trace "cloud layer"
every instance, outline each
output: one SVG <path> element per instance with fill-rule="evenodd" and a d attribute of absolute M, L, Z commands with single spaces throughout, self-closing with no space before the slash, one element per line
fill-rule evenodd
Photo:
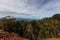
<path fill-rule="evenodd" d="M 41 19 L 39 18 L 49 17 L 56 13 L 60 13 L 60 0 L 0 0 L 0 17 L 6 16 L 10 15 L 11 16 L 23 18 L 34 18 Z"/>

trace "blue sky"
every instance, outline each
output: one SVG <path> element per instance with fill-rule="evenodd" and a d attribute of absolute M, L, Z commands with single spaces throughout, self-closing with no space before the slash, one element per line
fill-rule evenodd
<path fill-rule="evenodd" d="M 34 18 L 39 19 L 47 17 L 51 17 L 53 15 L 57 13 L 60 13 L 60 0 L 0 0 L 0 18 L 6 16 L 13 16 L 17 18 L 19 17 L 20 18 Z"/>

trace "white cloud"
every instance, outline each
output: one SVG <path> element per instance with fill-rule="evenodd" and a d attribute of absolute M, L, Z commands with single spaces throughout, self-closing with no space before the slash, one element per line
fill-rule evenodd
<path fill-rule="evenodd" d="M 21 18 L 43 18 L 43 17 L 48 17 L 56 13 L 60 13 L 60 0 L 0 0 L 0 11 L 2 11 L 2 13 L 0 13 L 0 17 L 2 17 L 2 16 L 11 15 L 15 17 L 21 17 Z M 16 12 L 16 14 L 13 14 L 11 13 L 11 14 L 7 13 L 7 14 L 3 13 L 4 11 L 11 11 L 11 12 Z M 26 15 L 21 15 L 21 13 L 24 13 L 24 14 L 29 14 L 29 16 Z M 3 14 L 2 13 L 3 13 Z"/>

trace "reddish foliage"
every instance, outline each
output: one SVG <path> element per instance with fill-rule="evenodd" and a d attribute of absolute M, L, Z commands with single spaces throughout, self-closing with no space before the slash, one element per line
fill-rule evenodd
<path fill-rule="evenodd" d="M 16 34 L 17 33 L 12 33 L 6 32 L 2 30 L 0 30 L 0 40 L 29 40 L 24 38 L 23 38 Z"/>
<path fill-rule="evenodd" d="M 60 40 L 60 38 L 48 38 L 50 39 L 46 39 L 49 40 Z"/>

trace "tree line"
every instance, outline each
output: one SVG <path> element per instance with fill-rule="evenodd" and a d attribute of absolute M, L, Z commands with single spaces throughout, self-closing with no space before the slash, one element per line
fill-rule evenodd
<path fill-rule="evenodd" d="M 60 14 L 57 14 L 53 15 L 53 16 L 49 18 L 45 18 L 38 20 L 33 20 L 28 22 L 23 20 L 16 20 L 16 18 L 8 16 L 4 17 L 0 19 L 0 29 L 3 29 L 4 31 L 13 32 L 19 34 L 19 36 L 26 38 L 29 38 L 31 40 L 39 40 L 49 38 L 60 38 Z"/>

